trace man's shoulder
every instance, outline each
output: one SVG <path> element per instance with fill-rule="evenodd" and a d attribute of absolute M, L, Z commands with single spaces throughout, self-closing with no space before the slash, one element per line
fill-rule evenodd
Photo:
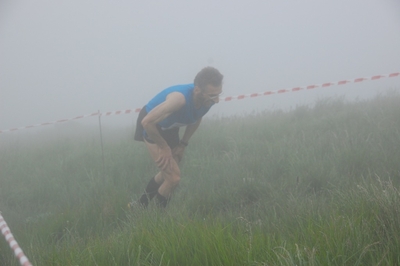
<path fill-rule="evenodd" d="M 183 95 L 184 97 L 184 98 L 188 99 L 191 97 L 194 86 L 194 84 L 183 84 L 179 85 L 175 85 L 168 88 L 164 90 L 163 94 L 165 95 L 165 98 L 168 98 L 173 95 Z"/>
<path fill-rule="evenodd" d="M 171 98 L 169 96 L 175 95 L 175 91 L 177 94 L 181 94 L 182 95 L 177 97 L 182 99 L 177 99 L 173 96 L 173 101 L 177 101 L 180 103 L 182 103 L 178 105 L 181 107 L 183 101 L 183 105 L 187 102 L 185 101 L 190 101 L 191 90 L 192 91 L 194 87 L 194 84 L 183 84 L 179 85 L 175 85 L 167 88 L 162 91 L 158 94 L 146 104 L 146 111 L 149 112 L 155 107 L 160 104 L 167 100 L 167 98 Z"/>
<path fill-rule="evenodd" d="M 184 84 L 174 85 L 167 88 L 164 90 L 173 91 L 182 91 L 189 90 L 194 88 L 194 84 L 192 83 L 188 83 L 190 84 Z"/>
<path fill-rule="evenodd" d="M 186 103 L 185 102 L 186 97 L 181 92 L 177 91 L 172 91 L 174 92 L 169 93 L 167 97 L 166 96 L 166 101 L 171 102 L 172 102 L 181 106 L 182 106 Z"/>

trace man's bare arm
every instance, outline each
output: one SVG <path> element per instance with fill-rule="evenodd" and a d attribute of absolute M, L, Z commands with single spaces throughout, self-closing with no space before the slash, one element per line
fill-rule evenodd
<path fill-rule="evenodd" d="M 187 143 L 191 137 L 192 136 L 199 126 L 202 120 L 202 118 L 201 118 L 194 124 L 192 124 L 187 126 L 183 136 L 181 140 Z"/>
<path fill-rule="evenodd" d="M 166 100 L 162 103 L 157 106 L 152 110 L 143 118 L 142 123 L 143 126 L 151 140 L 152 140 L 161 148 L 163 149 L 169 146 L 159 133 L 157 129 L 157 124 L 172 114 L 172 113 L 177 111 L 185 105 L 185 99 L 184 95 L 178 92 L 173 92 L 167 96 Z"/>
<path fill-rule="evenodd" d="M 201 122 L 201 118 L 194 124 L 192 124 L 187 126 L 181 141 L 184 142 L 188 143 L 189 140 L 196 130 Z M 172 152 L 174 157 L 177 162 L 179 162 L 182 160 L 184 151 L 186 145 L 179 145 L 175 147 Z"/>

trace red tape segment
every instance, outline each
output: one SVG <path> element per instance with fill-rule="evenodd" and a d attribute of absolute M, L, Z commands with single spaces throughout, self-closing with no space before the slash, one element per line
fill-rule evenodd
<path fill-rule="evenodd" d="M 2 233 L 9 245 L 12 250 L 13 250 L 16 257 L 19 261 L 21 266 L 32 266 L 28 259 L 23 252 L 14 238 L 6 222 L 0 212 L 0 229 Z"/>
<path fill-rule="evenodd" d="M 98 116 L 99 114 L 99 112 L 95 112 L 97 113 L 86 114 L 88 115 L 83 115 L 68 119 L 62 119 L 51 122 L 48 122 L 31 125 L 22 127 L 8 129 L 4 130 L 0 130 L 0 133 L 9 132 L 25 129 L 28 129 L 43 126 L 52 125 L 58 123 L 63 123 L 69 121 L 80 119 L 93 116 Z"/>
<path fill-rule="evenodd" d="M 295 87 L 288 89 L 283 89 L 272 91 L 268 91 L 257 93 L 245 94 L 234 96 L 228 96 L 220 99 L 220 101 L 231 101 L 235 99 L 240 100 L 247 98 L 253 98 L 262 96 L 266 96 L 276 94 L 280 94 L 290 92 L 296 92 L 306 90 L 310 90 L 318 88 L 324 88 L 333 86 L 338 85 L 343 85 L 351 83 L 356 83 L 363 82 L 369 80 L 379 80 L 377 79 L 396 77 L 400 76 L 400 72 L 395 72 L 390 74 L 382 75 L 376 75 L 368 78 L 368 77 L 357 78 L 350 80 L 343 80 L 336 82 L 329 82 L 299 87 Z M 125 114 L 136 113 L 140 112 L 141 108 L 135 108 L 137 109 L 132 109 L 113 111 L 103 113 L 97 112 L 91 114 L 78 116 L 73 118 L 67 119 L 63 119 L 57 120 L 53 122 L 49 122 L 27 126 L 2 130 L 0 130 L 0 133 L 9 132 L 25 129 L 65 122 L 73 120 L 81 119 L 86 117 L 95 116 L 107 116 Z"/>
<path fill-rule="evenodd" d="M 282 89 L 273 91 L 269 91 L 258 93 L 245 94 L 234 96 L 230 96 L 223 98 L 220 99 L 220 101 L 230 101 L 234 99 L 241 100 L 241 99 L 257 97 L 258 96 L 266 96 L 276 94 L 280 94 L 290 92 L 295 92 L 305 90 L 309 90 L 319 88 L 324 88 L 333 86 L 338 85 L 343 85 L 351 83 L 357 83 L 369 80 L 376 80 L 384 78 L 388 78 L 400 76 L 400 72 L 396 72 L 391 74 L 383 75 L 376 75 L 368 78 L 368 77 L 357 78 L 350 80 L 343 80 L 336 82 L 328 82 L 320 84 L 317 84 L 299 87 L 295 87 L 288 89 Z"/>

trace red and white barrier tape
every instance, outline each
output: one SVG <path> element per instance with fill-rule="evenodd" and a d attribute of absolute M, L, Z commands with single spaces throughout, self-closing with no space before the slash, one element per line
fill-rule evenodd
<path fill-rule="evenodd" d="M 118 115 L 122 114 L 139 113 L 141 109 L 142 108 L 137 108 L 135 109 L 131 109 L 116 111 L 107 112 L 100 114 L 103 116 Z"/>
<path fill-rule="evenodd" d="M 28 259 L 23 252 L 14 238 L 6 222 L 0 212 L 0 229 L 7 242 L 8 242 L 10 247 L 14 252 L 15 256 L 19 259 L 20 265 L 25 266 L 32 266 Z"/>
<path fill-rule="evenodd" d="M 9 132 L 25 129 L 28 129 L 43 126 L 50 125 L 58 123 L 61 123 L 74 120 L 80 119 L 93 116 L 97 116 L 99 115 L 99 111 L 95 113 L 85 115 L 81 115 L 73 118 L 65 119 L 61 119 L 56 121 L 48 122 L 37 124 L 26 126 L 15 128 L 8 129 L 4 130 L 0 130 L 0 133 Z"/>
<path fill-rule="evenodd" d="M 252 98 L 262 96 L 266 96 L 276 94 L 280 94 L 290 92 L 295 92 L 305 90 L 310 90 L 318 88 L 324 88 L 337 85 L 344 85 L 350 83 L 357 83 L 369 80 L 376 80 L 384 78 L 388 78 L 400 76 L 400 72 L 394 72 L 394 73 L 383 75 L 377 75 L 370 77 L 350 79 L 351 80 L 343 80 L 336 82 L 329 82 L 325 83 L 291 88 L 287 89 L 283 89 L 272 91 L 258 92 L 260 93 L 243 94 L 235 96 L 231 96 L 220 98 L 220 101 L 230 101 L 235 99 L 240 100 L 246 98 Z M 137 108 L 135 109 L 131 109 L 115 111 L 108 112 L 102 113 L 98 112 L 86 115 L 83 115 L 68 119 L 63 119 L 51 122 L 44 123 L 21 127 L 8 129 L 4 130 L 0 130 L 0 133 L 9 132 L 25 129 L 48 125 L 70 121 L 87 117 L 94 116 L 105 116 L 125 114 L 136 113 L 140 112 L 141 108 Z"/>
<path fill-rule="evenodd" d="M 107 116 L 125 114 L 136 113 L 140 112 L 141 108 L 137 108 L 135 109 L 130 109 L 115 111 L 111 111 L 103 113 L 98 112 L 85 115 L 83 115 L 67 119 L 62 119 L 50 122 L 41 123 L 28 126 L 26 126 L 14 128 L 4 130 L 0 130 L 0 133 L 10 132 L 24 129 L 28 129 L 43 126 L 55 124 L 84 118 L 89 117 L 102 115 L 100 116 Z"/>
<path fill-rule="evenodd" d="M 336 82 L 329 82 L 321 84 L 309 85 L 307 86 L 295 87 L 287 89 L 282 89 L 273 91 L 269 91 L 257 93 L 245 94 L 235 96 L 231 96 L 219 99 L 221 100 L 219 101 L 230 101 L 234 99 L 238 99 L 238 100 L 246 98 L 252 98 L 260 96 L 265 96 L 269 95 L 285 93 L 290 92 L 295 92 L 303 90 L 309 90 L 319 88 L 323 88 L 332 86 L 337 85 L 344 85 L 350 83 L 357 83 L 369 80 L 378 80 L 378 79 L 394 77 L 400 76 L 400 72 L 390 73 L 392 74 L 382 75 L 376 75 L 371 77 L 365 78 L 359 78 L 348 80 L 343 80 Z"/>

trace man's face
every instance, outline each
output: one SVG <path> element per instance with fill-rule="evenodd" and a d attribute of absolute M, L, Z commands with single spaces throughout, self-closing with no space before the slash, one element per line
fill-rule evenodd
<path fill-rule="evenodd" d="M 215 104 L 219 102 L 219 98 L 222 92 L 222 85 L 220 86 L 207 85 L 206 87 L 202 89 L 200 95 L 199 94 L 201 101 L 201 105 L 208 108 Z"/>

